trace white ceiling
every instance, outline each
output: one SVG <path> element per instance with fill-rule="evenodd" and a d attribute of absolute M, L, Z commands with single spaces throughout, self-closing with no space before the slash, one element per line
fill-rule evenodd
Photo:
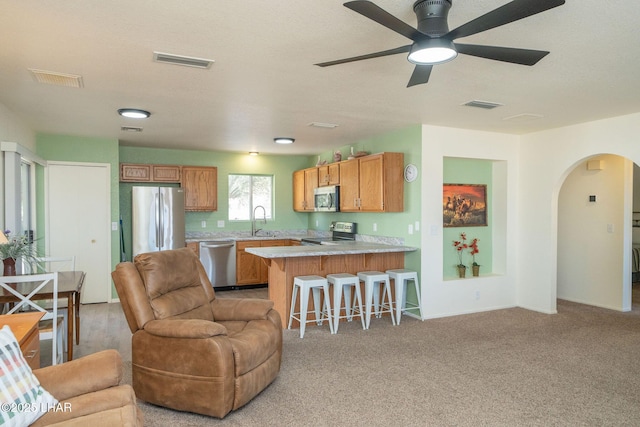
<path fill-rule="evenodd" d="M 58 0 L 0 0 L 0 102 L 38 132 L 120 139 L 122 145 L 283 154 L 315 154 L 371 136 L 419 123 L 520 134 L 640 111 L 640 46 L 636 29 L 640 10 L 640 1 L 567 0 L 566 4 L 541 14 L 457 41 L 464 43 L 507 46 L 551 51 L 533 68 L 461 55 L 452 62 L 435 66 L 429 84 L 405 88 L 413 68 L 404 54 L 324 68 L 312 64 L 408 45 L 411 41 L 342 6 L 343 0 L 189 0 Z M 452 29 L 504 4 L 506 0 L 454 0 L 448 23 Z M 36 83 L 28 68 L 83 76 L 83 89 Z M 154 51 L 216 60 L 208 70 L 152 62 Z M 416 26 L 412 0 L 375 0 L 376 4 L 411 25 Z M 147 108 L 153 115 L 145 121 L 120 118 L 115 111 L 123 107 Z M 460 105 L 471 100 L 493 101 L 505 105 L 490 111 Z M 293 136 L 297 141 L 289 147 L 273 144 L 274 136 Z M 307 126 L 312 122 L 334 123 L 340 126 L 332 130 Z M 521 114 L 543 115 L 536 120 L 503 120 Z M 142 133 L 123 132 L 121 126 L 143 126 Z"/>

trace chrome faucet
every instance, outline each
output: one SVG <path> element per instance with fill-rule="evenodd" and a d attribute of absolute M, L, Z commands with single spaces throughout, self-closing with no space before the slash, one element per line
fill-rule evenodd
<path fill-rule="evenodd" d="M 252 236 L 256 236 L 258 232 L 262 230 L 263 229 L 256 229 L 256 209 L 261 208 L 263 212 L 263 224 L 267 223 L 266 215 L 266 211 L 264 207 L 260 205 L 258 205 L 254 208 L 253 212 L 252 221 L 252 227 L 251 234 Z"/>

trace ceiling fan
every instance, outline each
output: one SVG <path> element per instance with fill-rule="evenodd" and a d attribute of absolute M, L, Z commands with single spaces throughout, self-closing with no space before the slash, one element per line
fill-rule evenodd
<path fill-rule="evenodd" d="M 343 4 L 348 8 L 412 40 L 411 44 L 392 49 L 359 56 L 315 64 L 324 67 L 402 53 L 408 53 L 408 60 L 416 65 L 407 87 L 427 83 L 434 65 L 453 60 L 459 53 L 489 59 L 530 66 L 535 64 L 550 52 L 544 51 L 494 46 L 475 45 L 454 43 L 454 40 L 475 34 L 525 18 L 564 4 L 566 0 L 515 0 L 502 6 L 450 31 L 448 27 L 447 16 L 453 0 L 418 0 L 412 5 L 419 25 L 417 29 L 398 19 L 370 1 L 351 1 Z"/>

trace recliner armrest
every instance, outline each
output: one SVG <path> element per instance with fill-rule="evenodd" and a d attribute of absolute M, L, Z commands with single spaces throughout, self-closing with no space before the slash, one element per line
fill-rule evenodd
<path fill-rule="evenodd" d="M 221 324 L 206 320 L 198 319 L 164 319 L 160 320 L 153 320 L 146 323 L 143 328 L 144 331 L 152 335 L 163 337 L 180 338 L 205 338 L 227 334 L 227 329 Z"/>
<path fill-rule="evenodd" d="M 224 321 L 240 321 L 263 320 L 267 318 L 267 315 L 274 305 L 273 301 L 264 299 L 244 298 L 217 298 L 211 302 L 212 309 L 215 320 Z"/>
<path fill-rule="evenodd" d="M 49 391 L 54 397 L 60 401 L 88 393 L 105 389 L 119 385 L 123 373 L 122 358 L 116 350 L 110 349 L 91 354 L 65 363 L 34 370 L 33 372 L 45 390 Z"/>

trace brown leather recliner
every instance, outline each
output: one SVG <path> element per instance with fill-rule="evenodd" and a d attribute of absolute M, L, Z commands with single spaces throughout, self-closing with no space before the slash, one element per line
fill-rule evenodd
<path fill-rule="evenodd" d="M 282 353 L 282 328 L 280 315 L 274 310 L 272 301 L 259 299 L 217 298 L 201 262 L 190 248 L 139 254 L 132 262 L 119 263 L 112 275 L 125 315 L 132 333 L 132 365 L 133 387 L 138 398 L 160 406 L 222 418 L 231 411 L 242 407 L 269 385 L 279 373 Z"/>

